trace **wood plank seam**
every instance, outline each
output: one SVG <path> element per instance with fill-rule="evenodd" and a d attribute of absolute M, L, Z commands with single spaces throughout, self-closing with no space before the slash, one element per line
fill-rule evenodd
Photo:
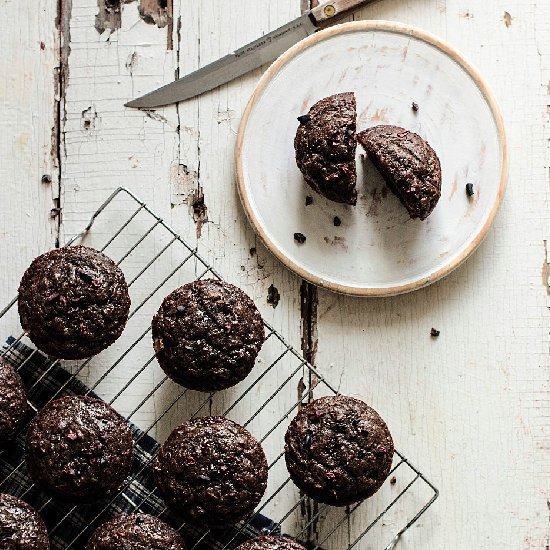
<path fill-rule="evenodd" d="M 318 292 L 316 287 L 312 284 L 302 279 L 300 287 L 300 296 L 302 329 L 301 346 L 304 358 L 312 365 L 316 366 L 315 362 L 317 346 L 317 322 Z M 317 538 L 317 534 L 319 518 L 319 506 L 317 502 L 309 498 L 302 500 L 301 509 L 301 514 L 307 527 L 305 538 L 308 542 L 314 543 Z M 308 387 L 310 388 L 308 396 L 305 401 L 310 402 L 314 397 L 315 380 L 313 380 L 314 375 L 308 369 Z M 319 5 L 319 0 L 301 0 L 301 11 L 303 13 Z M 300 391 L 300 386 L 298 389 L 298 397 L 301 398 Z"/>
<path fill-rule="evenodd" d="M 54 198 L 54 207 L 51 212 L 56 221 L 55 230 L 55 246 L 59 248 L 62 222 L 62 194 L 63 160 L 66 153 L 65 136 L 64 128 L 67 116 L 65 103 L 69 74 L 69 59 L 71 46 L 70 23 L 72 8 L 72 0 L 58 0 L 57 7 L 57 18 L 56 23 L 58 46 L 58 65 L 55 70 L 56 72 L 54 82 L 55 87 L 54 112 L 54 126 L 52 130 L 52 160 L 56 170 L 56 188 Z"/>

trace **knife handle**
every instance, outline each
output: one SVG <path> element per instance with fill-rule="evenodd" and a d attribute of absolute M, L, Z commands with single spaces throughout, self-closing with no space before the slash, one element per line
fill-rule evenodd
<path fill-rule="evenodd" d="M 345 14 L 345 12 L 358 8 L 373 2 L 373 0 L 333 0 L 322 4 L 314 8 L 310 11 L 310 15 L 314 20 L 314 21 L 317 26 L 328 23 L 328 22 Z"/>

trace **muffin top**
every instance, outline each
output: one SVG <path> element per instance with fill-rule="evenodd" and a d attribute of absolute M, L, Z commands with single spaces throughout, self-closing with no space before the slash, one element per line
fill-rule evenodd
<path fill-rule="evenodd" d="M 286 537 L 278 536 L 261 536 L 247 541 L 239 546 L 236 550 L 305 550 L 305 547 L 293 540 Z"/>
<path fill-rule="evenodd" d="M 128 515 L 119 515 L 107 521 L 94 531 L 87 544 L 86 550 L 187 550 L 180 533 L 158 518 L 144 513 L 136 513 Z"/>
<path fill-rule="evenodd" d="M 376 411 L 360 400 L 341 395 L 319 398 L 302 407 L 291 423 L 285 436 L 285 456 L 288 469 L 294 483 L 309 496 L 320 502 L 337 506 L 343 506 L 360 501 L 372 495 L 380 488 L 390 471 L 393 459 L 394 447 L 391 435 L 385 423 Z"/>
<path fill-rule="evenodd" d="M 121 270 L 112 260 L 97 250 L 83 246 L 70 246 L 49 251 L 36 258 L 25 272 L 19 286 L 18 305 L 21 324 L 31 340 L 39 349 L 54 357 L 65 359 L 79 359 L 93 356 L 109 346 L 121 335 L 128 317 L 130 305 L 128 288 Z"/>
<path fill-rule="evenodd" d="M 50 546 L 47 529 L 43 521 L 36 511 L 27 503 L 11 495 L 5 494 L 0 494 L 0 548 L 3 550 L 49 550 Z"/>
<path fill-rule="evenodd" d="M 133 456 L 133 441 L 131 431 L 127 422 L 106 403 L 96 398 L 79 396 L 66 396 L 49 403 L 30 424 L 26 441 L 26 459 L 29 473 L 36 483 L 55 496 L 71 502 L 92 502 L 108 496 L 115 492 L 130 473 Z"/>
<path fill-rule="evenodd" d="M 242 290 L 229 283 L 212 279 L 194 281 L 175 290 L 164 299 L 152 323 L 152 332 L 155 352 L 160 365 L 169 377 L 187 388 L 204 391 L 213 391 L 227 388 L 243 380 L 250 372 L 264 340 L 264 326 L 261 316 L 253 302 Z"/>
<path fill-rule="evenodd" d="M 157 485 L 162 496 L 169 506 L 180 513 L 191 523 L 213 527 L 235 523 L 252 512 L 260 501 L 266 489 L 268 472 L 267 461 L 262 447 L 250 433 L 238 424 L 223 417 L 204 417 L 190 420 L 174 430 L 159 451 L 154 468 Z"/>
<path fill-rule="evenodd" d="M 22 427 L 28 412 L 27 397 L 26 389 L 21 378 L 14 368 L 6 361 L 0 357 L 0 448 L 8 441 L 13 438 L 18 429 Z"/>

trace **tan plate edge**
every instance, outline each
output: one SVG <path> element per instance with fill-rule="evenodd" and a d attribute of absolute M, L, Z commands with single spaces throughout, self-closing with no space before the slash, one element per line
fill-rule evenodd
<path fill-rule="evenodd" d="M 493 222 L 504 195 L 508 176 L 508 153 L 504 122 L 498 103 L 480 73 L 457 52 L 452 46 L 428 32 L 415 27 L 390 21 L 358 21 L 341 24 L 318 32 L 302 40 L 279 57 L 266 71 L 258 83 L 245 109 L 239 127 L 236 146 L 237 182 L 239 195 L 248 219 L 266 247 L 286 266 L 301 277 L 318 286 L 337 292 L 350 295 L 366 297 L 378 297 L 398 295 L 425 287 L 444 277 L 463 263 L 476 249 L 482 242 Z M 482 93 L 490 108 L 497 127 L 502 150 L 502 171 L 496 200 L 484 225 L 469 246 L 451 262 L 431 275 L 408 284 L 385 288 L 362 288 L 338 284 L 318 277 L 306 271 L 282 253 L 267 236 L 256 219 L 248 197 L 245 191 L 241 153 L 245 131 L 250 113 L 258 97 L 273 77 L 287 62 L 306 48 L 329 37 L 340 33 L 360 31 L 375 30 L 405 34 L 422 40 L 431 44 L 448 55 L 468 73 Z"/>

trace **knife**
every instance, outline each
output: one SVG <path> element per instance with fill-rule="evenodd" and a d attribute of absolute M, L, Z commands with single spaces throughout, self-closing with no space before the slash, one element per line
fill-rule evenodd
<path fill-rule="evenodd" d="M 127 103 L 126 107 L 143 108 L 154 108 L 185 100 L 204 93 L 243 75 L 254 69 L 271 62 L 293 45 L 336 20 L 350 11 L 370 3 L 375 0 L 331 0 L 312 9 L 301 16 L 239 49 L 210 64 L 175 81 L 145 95 Z"/>

